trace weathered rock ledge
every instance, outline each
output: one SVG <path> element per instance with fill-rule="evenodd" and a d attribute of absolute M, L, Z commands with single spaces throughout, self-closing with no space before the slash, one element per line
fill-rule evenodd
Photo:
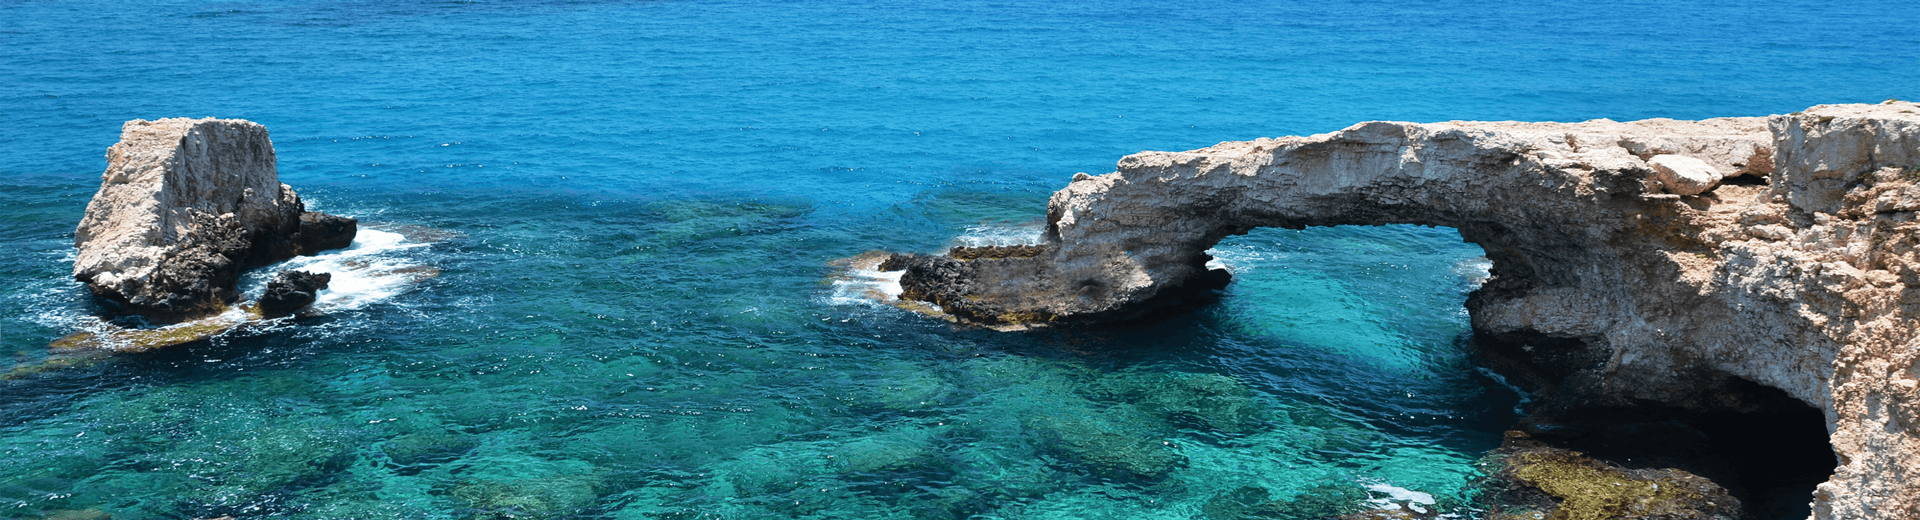
<path fill-rule="evenodd" d="M 1045 244 L 1013 254 L 969 252 L 964 257 L 902 255 L 887 262 L 902 269 L 906 297 L 932 302 L 962 321 L 999 326 L 1124 320 L 1183 302 L 1224 282 L 1226 274 L 1208 270 L 1206 251 L 1224 237 L 1259 227 L 1410 224 L 1452 227 L 1486 251 L 1493 275 L 1467 302 L 1478 345 L 1491 367 L 1536 393 L 1542 415 L 1637 409 L 1703 413 L 1759 412 L 1779 407 L 1772 388 L 1823 413 L 1838 468 L 1810 497 L 1815 519 L 1920 519 L 1920 291 L 1920 104 L 1890 101 L 1879 105 L 1824 105 L 1791 115 L 1682 121 L 1364 123 L 1330 134 L 1226 143 L 1188 152 L 1145 152 L 1121 158 L 1116 173 L 1080 176 L 1050 199 Z"/>
<path fill-rule="evenodd" d="M 237 298 L 238 277 L 244 270 L 349 245 L 358 227 L 353 219 L 307 211 L 292 189 L 278 181 L 274 150 L 265 127 L 250 121 L 176 118 L 153 121 L 135 120 L 124 124 L 121 141 L 107 150 L 109 166 L 74 235 L 78 252 L 73 273 L 93 294 L 128 311 L 162 322 L 174 322 L 218 313 Z"/>

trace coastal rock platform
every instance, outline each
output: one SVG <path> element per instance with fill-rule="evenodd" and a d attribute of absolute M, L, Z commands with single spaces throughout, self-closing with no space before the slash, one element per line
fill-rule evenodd
<path fill-rule="evenodd" d="M 1892 101 L 1872 105 L 1825 105 L 1786 115 L 1682 121 L 1363 123 L 1329 134 L 1225 143 L 1186 152 L 1143 152 L 1122 158 L 1113 174 L 1079 175 L 1050 199 L 1043 244 L 1014 251 L 965 251 L 958 255 L 899 255 L 886 263 L 902 270 L 903 297 L 935 304 L 955 319 L 1002 329 L 1129 320 L 1188 304 L 1228 281 L 1227 273 L 1207 268 L 1207 250 L 1226 237 L 1262 227 L 1408 224 L 1451 227 L 1486 251 L 1493 275 L 1466 301 L 1478 350 L 1488 366 L 1535 395 L 1531 426 L 1577 423 L 1582 417 L 1631 418 L 1645 424 L 1713 417 L 1806 417 L 1824 426 L 1833 459 L 1790 501 L 1811 502 L 1813 519 L 1920 519 L 1920 339 L 1920 104 Z M 1775 491 L 1750 482 L 1746 499 Z"/>

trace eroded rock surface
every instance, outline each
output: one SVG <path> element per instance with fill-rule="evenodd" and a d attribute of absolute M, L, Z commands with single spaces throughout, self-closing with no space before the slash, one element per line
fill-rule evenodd
<path fill-rule="evenodd" d="M 289 315 L 310 305 L 316 301 L 318 292 L 329 285 L 332 275 L 327 273 L 314 273 L 294 270 L 281 272 L 268 283 L 258 302 L 259 309 L 265 317 L 276 317 Z"/>
<path fill-rule="evenodd" d="M 1145 152 L 1124 157 L 1113 174 L 1079 176 L 1050 200 L 1045 241 L 1032 256 L 902 256 L 904 296 L 934 303 L 960 320 L 993 325 L 1126 320 L 1186 300 L 1224 280 L 1225 273 L 1207 270 L 1207 250 L 1224 237 L 1259 227 L 1410 224 L 1452 227 L 1487 252 L 1493 276 L 1466 302 L 1478 343 L 1492 367 L 1536 394 L 1542 414 L 1652 407 L 1715 413 L 1760 412 L 1775 404 L 1743 389 L 1758 383 L 1823 412 L 1839 468 L 1811 497 L 1815 518 L 1877 519 L 1920 518 L 1920 435 L 1920 320 L 1920 252 L 1920 104 L 1890 102 L 1877 105 L 1824 105 L 1791 115 L 1682 121 L 1364 123 L 1328 134 L 1227 143 L 1188 152 Z M 1650 159 L 1691 169 L 1702 162 L 1725 179 L 1694 192 L 1679 179 L 1663 179 Z"/>
<path fill-rule="evenodd" d="M 97 296 L 158 321 L 171 322 L 218 313 L 237 297 L 237 280 L 243 270 L 350 244 L 356 226 L 352 219 L 308 212 L 294 191 L 278 181 L 274 151 L 265 127 L 249 121 L 175 118 L 154 121 L 136 120 L 124 124 L 121 141 L 107 151 L 109 166 L 75 233 L 77 255 L 73 274 Z"/>

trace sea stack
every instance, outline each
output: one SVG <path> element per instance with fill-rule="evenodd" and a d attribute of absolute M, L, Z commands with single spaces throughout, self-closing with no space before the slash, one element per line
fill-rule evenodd
<path fill-rule="evenodd" d="M 1871 105 L 1824 105 L 1787 115 L 1683 121 L 1364 123 L 1326 134 L 1226 143 L 1187 152 L 1143 152 L 1122 158 L 1113 174 L 1078 176 L 1049 201 L 1044 245 L 1020 255 L 904 255 L 887 263 L 901 269 L 907 297 L 935 303 L 958 320 L 1003 328 L 1126 320 L 1179 305 L 1225 283 L 1225 272 L 1209 269 L 1207 250 L 1226 237 L 1260 227 L 1409 224 L 1452 227 L 1485 250 L 1493 276 L 1467 299 L 1476 348 L 1487 366 L 1534 394 L 1533 424 L 1625 417 L 1641 420 L 1800 416 L 1825 425 L 1833 461 L 1790 499 L 1810 503 L 1817 519 L 1920 519 L 1920 104 L 1890 101 Z M 1772 458 L 1774 446 L 1762 443 L 1748 458 Z M 1729 434 L 1766 433 L 1771 424 Z"/>
<path fill-rule="evenodd" d="M 121 309 L 164 324 L 219 313 L 238 297 L 238 277 L 244 270 L 350 244 L 358 226 L 353 219 L 306 211 L 296 192 L 278 181 L 275 152 L 264 126 L 244 120 L 170 118 L 152 121 L 136 120 L 124 123 L 120 142 L 107 150 L 108 168 L 74 235 L 78 251 L 73 274 L 95 295 Z"/>

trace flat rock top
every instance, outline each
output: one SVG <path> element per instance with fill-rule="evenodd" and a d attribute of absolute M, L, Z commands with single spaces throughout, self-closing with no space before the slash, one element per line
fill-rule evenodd
<path fill-rule="evenodd" d="M 1733 134 L 1767 134 L 1767 117 L 1727 117 L 1701 120 L 1680 120 L 1659 118 L 1622 122 L 1605 119 L 1599 119 L 1573 123 L 1560 122 L 1478 121 L 1452 121 L 1430 124 L 1427 126 L 1529 133 L 1596 133 L 1655 136 L 1668 138 L 1721 136 Z"/>
<path fill-rule="evenodd" d="M 1805 114 L 1822 117 L 1830 116 L 1838 118 L 1843 117 L 1899 120 L 1920 123 L 1920 103 L 1894 100 L 1876 104 L 1848 104 L 1818 105 L 1801 112 Z"/>
<path fill-rule="evenodd" d="M 1680 120 L 1661 118 L 1622 122 L 1605 119 L 1576 122 L 1454 121 L 1423 123 L 1392 121 L 1372 121 L 1355 124 L 1339 131 L 1305 136 L 1265 137 L 1249 141 L 1228 141 L 1204 148 L 1182 152 L 1166 152 L 1148 151 L 1142 154 L 1171 153 L 1204 154 L 1238 154 L 1267 151 L 1269 146 L 1325 140 L 1340 132 L 1349 132 L 1372 125 L 1386 125 L 1418 127 L 1434 131 L 1460 130 L 1509 134 L 1532 140 L 1544 138 L 1564 143 L 1564 136 L 1577 136 L 1582 142 L 1609 143 L 1624 138 L 1642 140 L 1685 141 L 1691 139 L 1736 139 L 1766 142 L 1771 140 L 1766 117 L 1729 117 L 1700 120 Z"/>
<path fill-rule="evenodd" d="M 222 119 L 209 117 L 196 119 L 183 117 L 152 120 L 133 120 L 123 123 L 121 143 L 138 146 L 171 145 L 195 126 L 204 123 L 220 123 L 236 125 L 256 125 L 256 123 L 241 119 Z"/>

